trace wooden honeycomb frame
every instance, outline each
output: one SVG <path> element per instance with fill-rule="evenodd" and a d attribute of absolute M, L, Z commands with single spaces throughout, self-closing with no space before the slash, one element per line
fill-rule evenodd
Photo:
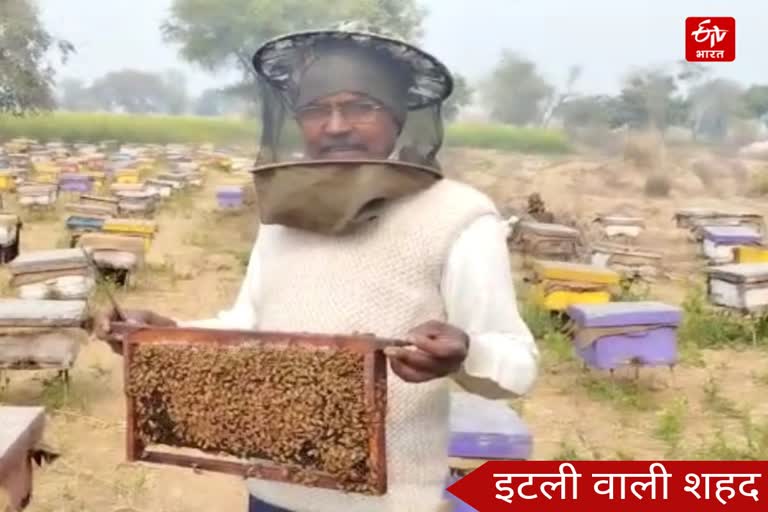
<path fill-rule="evenodd" d="M 320 471 L 312 472 L 297 466 L 289 466 L 268 462 L 235 461 L 230 458 L 224 459 L 213 455 L 202 457 L 158 451 L 145 446 L 137 433 L 138 413 L 135 400 L 128 392 L 131 363 L 137 346 L 146 344 L 230 347 L 234 345 L 251 345 L 270 344 L 274 347 L 305 347 L 309 349 L 323 347 L 350 350 L 364 355 L 364 403 L 369 413 L 369 430 L 368 453 L 373 475 L 372 494 L 383 495 L 387 490 L 386 454 L 387 362 L 382 350 L 384 346 L 391 344 L 392 340 L 382 340 L 369 335 L 342 336 L 289 333 L 219 330 L 192 328 L 160 328 L 140 327 L 124 324 L 113 324 L 113 331 L 122 339 L 123 345 L 127 427 L 126 452 L 128 461 L 165 464 L 236 475 L 244 477 L 307 485 L 306 476 L 311 476 L 311 486 L 330 489 L 342 489 L 340 482 L 331 475 Z"/>

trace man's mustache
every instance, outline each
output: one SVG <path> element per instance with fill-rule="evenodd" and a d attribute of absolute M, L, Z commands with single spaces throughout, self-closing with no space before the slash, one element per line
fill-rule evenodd
<path fill-rule="evenodd" d="M 330 141 L 320 145 L 320 153 L 326 153 L 346 151 L 365 151 L 368 149 L 366 145 L 359 142 L 351 141 Z"/>

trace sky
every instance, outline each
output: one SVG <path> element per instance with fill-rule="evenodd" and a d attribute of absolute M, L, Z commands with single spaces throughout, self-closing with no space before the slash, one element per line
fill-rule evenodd
<path fill-rule="evenodd" d="M 543 75 L 554 84 L 563 84 L 571 66 L 580 65 L 584 69 L 576 88 L 583 93 L 616 93 L 626 72 L 634 68 L 670 64 L 684 58 L 684 25 L 686 16 L 733 16 L 736 20 L 736 61 L 712 65 L 716 74 L 745 84 L 768 83 L 768 8 L 765 0 L 650 0 L 630 2 L 620 0 L 417 0 L 429 10 L 423 47 L 443 60 L 453 71 L 464 74 L 472 81 L 480 80 L 490 72 L 504 49 L 515 51 L 535 61 Z M 180 60 L 176 48 L 163 44 L 158 27 L 167 15 L 171 0 L 37 0 L 45 23 L 53 33 L 74 43 L 79 51 L 59 73 L 64 76 L 91 80 L 113 70 L 128 68 L 158 71 L 174 68 L 188 73 L 190 91 L 197 93 L 206 88 L 226 85 L 238 76 L 232 73 L 210 74 Z"/>

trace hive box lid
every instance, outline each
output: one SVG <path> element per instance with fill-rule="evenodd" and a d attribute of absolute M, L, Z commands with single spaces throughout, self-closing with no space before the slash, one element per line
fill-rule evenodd
<path fill-rule="evenodd" d="M 28 407 L 0 406 L 0 475 L 4 474 L 9 468 L 18 464 L 20 454 L 27 454 L 40 439 L 45 418 L 45 409 L 41 407 Z"/>
<path fill-rule="evenodd" d="M 722 278 L 728 281 L 734 281 L 748 283 L 754 283 L 768 281 L 768 263 L 746 263 L 744 264 L 734 264 L 711 267 L 707 269 L 707 273 L 713 278 Z"/>
<path fill-rule="evenodd" d="M 701 229 L 704 238 L 714 242 L 733 243 L 748 243 L 762 240 L 760 233 L 754 229 L 746 226 L 706 226 Z"/>
<path fill-rule="evenodd" d="M 0 299 L 0 325 L 15 327 L 36 327 L 40 326 L 53 327 L 80 327 L 88 317 L 88 307 L 86 301 L 72 300 L 36 300 L 14 299 Z"/>
<path fill-rule="evenodd" d="M 564 281 L 585 282 L 599 284 L 617 284 L 620 280 L 620 275 L 614 270 L 604 267 L 586 264 L 566 262 L 542 260 L 538 260 L 533 264 L 534 271 L 541 279 L 545 279 L 559 281 Z"/>
<path fill-rule="evenodd" d="M 81 249 L 55 249 L 53 250 L 48 250 L 27 252 L 20 255 L 7 266 L 13 275 L 26 272 L 37 272 L 49 270 L 67 269 L 87 267 L 88 262 Z"/>
<path fill-rule="evenodd" d="M 527 221 L 522 221 L 518 223 L 518 229 L 533 232 L 543 235 L 550 235 L 564 237 L 578 237 L 581 233 L 577 230 L 564 225 L 543 223 Z"/>
<path fill-rule="evenodd" d="M 616 214 L 605 214 L 596 216 L 596 221 L 607 224 L 623 226 L 635 226 L 644 227 L 644 219 L 641 217 L 632 216 Z"/>
<path fill-rule="evenodd" d="M 648 301 L 646 302 L 616 302 L 603 304 L 575 305 L 570 307 L 567 312 L 573 321 L 581 327 L 616 327 L 634 325 L 647 325 L 668 324 L 679 325 L 682 318 L 682 310 L 678 307 L 658 302 Z"/>
<path fill-rule="evenodd" d="M 491 400 L 465 392 L 452 392 L 450 420 L 451 436 L 449 451 L 451 457 L 487 459 L 529 459 L 532 446 L 532 437 L 528 428 L 515 411 L 505 403 Z"/>

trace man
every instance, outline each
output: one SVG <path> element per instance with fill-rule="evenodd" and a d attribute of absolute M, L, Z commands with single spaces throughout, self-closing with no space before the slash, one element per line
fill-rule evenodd
<path fill-rule="evenodd" d="M 388 491 L 384 497 L 372 497 L 254 479 L 248 481 L 252 512 L 294 511 L 299 512 L 430 512 L 442 507 L 448 469 L 448 420 L 451 377 L 474 392 L 525 394 L 535 379 L 538 353 L 531 335 L 518 313 L 502 221 L 491 200 L 470 187 L 441 177 L 436 157 L 442 142 L 441 103 L 451 94 L 452 82 L 448 70 L 429 54 L 395 39 L 348 29 L 293 34 L 267 43 L 254 57 L 254 66 L 262 78 L 263 112 L 262 154 L 254 175 L 259 196 L 261 226 L 238 297 L 232 308 L 209 320 L 181 323 L 150 312 L 128 312 L 131 321 L 154 325 L 328 333 L 370 332 L 382 337 L 411 339 L 414 347 L 386 349 L 390 364 L 387 431 Z M 109 322 L 102 322 L 101 335 L 109 339 Z M 303 162 L 319 163 L 309 173 Z M 299 152 L 302 162 L 291 162 Z"/>

